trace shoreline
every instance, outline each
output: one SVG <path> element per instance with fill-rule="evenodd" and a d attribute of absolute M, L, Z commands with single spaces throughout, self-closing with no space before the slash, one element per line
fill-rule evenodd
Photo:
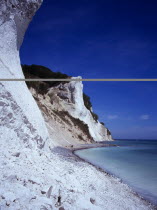
<path fill-rule="evenodd" d="M 96 143 L 92 144 L 81 144 L 70 146 L 64 147 L 73 151 L 85 149 L 97 148 L 102 147 L 117 147 L 117 145 L 115 144 L 100 143 Z"/>
<path fill-rule="evenodd" d="M 122 183 L 128 186 L 131 190 L 133 194 L 143 201 L 147 203 L 147 204 L 152 206 L 152 208 L 156 210 L 157 209 L 157 205 L 145 198 L 137 192 L 135 191 L 134 190 L 131 186 L 126 183 L 119 177 L 118 177 L 114 174 L 106 170 L 105 170 L 99 166 L 94 164 L 87 160 L 82 158 L 79 156 L 75 154 L 75 150 L 76 151 L 82 150 L 95 148 L 108 147 L 117 147 L 117 145 L 113 144 L 114 145 L 110 144 L 109 144 L 95 143 L 97 144 L 85 145 L 81 145 L 81 147 L 69 148 L 74 156 L 78 158 L 80 160 L 87 163 L 92 166 L 96 168 L 99 171 L 110 177 L 114 177 L 113 178 L 118 180 L 120 184 L 121 183 Z"/>

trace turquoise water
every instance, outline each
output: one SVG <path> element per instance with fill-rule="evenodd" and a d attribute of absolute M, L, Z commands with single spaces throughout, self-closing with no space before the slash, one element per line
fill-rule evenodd
<path fill-rule="evenodd" d="M 122 181 L 132 187 L 132 189 L 138 193 L 143 197 L 148 200 L 156 204 L 157 204 L 157 140 L 117 140 L 113 142 L 119 147 L 110 147 L 96 148 L 80 150 L 76 151 L 75 154 L 88 161 L 100 167 L 106 171 L 122 179 Z"/>

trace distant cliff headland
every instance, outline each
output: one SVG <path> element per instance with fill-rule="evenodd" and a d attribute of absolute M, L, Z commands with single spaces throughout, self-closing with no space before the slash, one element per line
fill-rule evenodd
<path fill-rule="evenodd" d="M 93 112 L 92 105 L 90 97 L 83 93 L 83 87 L 82 82 L 78 82 L 70 81 L 72 82 L 49 81 L 41 81 L 39 82 L 27 82 L 27 85 L 35 99 L 45 118 L 50 135 L 53 137 L 52 129 L 54 129 L 54 124 L 60 128 L 64 127 L 64 136 L 69 140 L 70 144 L 81 143 L 92 143 L 96 141 L 112 140 L 111 133 L 109 129 L 105 128 L 104 123 L 98 121 L 98 115 Z M 27 66 L 29 65 L 22 65 L 23 72 L 26 78 L 36 78 L 45 79 L 47 78 L 60 79 L 74 78 L 60 72 L 54 72 L 48 68 L 43 66 L 35 65 Z M 61 143 L 63 145 L 67 144 L 67 141 L 59 140 L 64 138 L 59 135 L 56 141 Z"/>

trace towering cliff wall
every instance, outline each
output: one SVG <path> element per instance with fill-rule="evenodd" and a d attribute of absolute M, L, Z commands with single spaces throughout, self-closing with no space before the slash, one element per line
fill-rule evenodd
<path fill-rule="evenodd" d="M 1 122 L 0 130 L 1 134 L 4 140 L 7 139 L 18 138 L 19 142 L 30 147 L 43 147 L 48 139 L 48 135 L 46 127 L 44 121 L 40 112 L 33 98 L 24 82 L 10 82 L 0 82 L 0 124 Z M 24 78 L 21 67 L 20 63 L 19 52 L 20 47 L 22 43 L 25 32 L 33 16 L 37 10 L 40 6 L 42 2 L 41 0 L 0 0 L 0 78 Z"/>

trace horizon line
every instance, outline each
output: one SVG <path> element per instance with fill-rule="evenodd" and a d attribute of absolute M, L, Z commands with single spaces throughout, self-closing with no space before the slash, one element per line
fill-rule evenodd
<path fill-rule="evenodd" d="M 100 81 L 113 82 L 111 81 L 116 82 L 145 82 L 143 81 L 150 82 L 157 81 L 157 78 L 151 79 L 140 79 L 142 78 L 134 79 L 128 79 L 130 78 L 122 79 L 113 79 L 115 78 L 110 79 L 106 78 L 102 79 L 76 79 L 78 78 L 74 79 L 47 79 L 49 78 L 45 79 L 40 79 L 42 78 L 38 79 L 39 78 L 33 79 L 10 79 L 12 78 L 8 79 L 4 78 L 5 79 L 0 79 L 0 81 L 18 81 L 33 82 L 48 81 L 46 82 L 51 81 L 58 81 L 62 82 L 62 81 L 64 82 L 77 81 L 75 82 L 79 81 L 77 82 L 86 81 L 90 81 L 92 82 L 97 81 L 102 82 Z"/>

